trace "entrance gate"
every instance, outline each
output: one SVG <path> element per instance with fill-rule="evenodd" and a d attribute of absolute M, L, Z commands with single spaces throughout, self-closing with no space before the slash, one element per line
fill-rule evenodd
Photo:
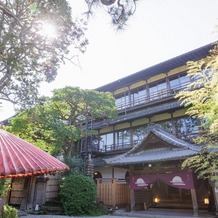
<path fill-rule="evenodd" d="M 97 185 L 98 201 L 109 207 L 113 207 L 114 208 L 126 205 L 130 205 L 130 191 L 129 186 L 126 181 L 125 179 L 105 178 L 101 178 L 97 179 Z"/>

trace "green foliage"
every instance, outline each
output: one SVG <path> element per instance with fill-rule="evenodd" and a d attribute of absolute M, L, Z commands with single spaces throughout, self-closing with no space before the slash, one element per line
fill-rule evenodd
<path fill-rule="evenodd" d="M 209 179 L 217 183 L 216 186 L 218 187 L 217 179 L 218 179 L 218 114 L 218 44 L 215 42 L 214 48 L 210 51 L 210 55 L 205 58 L 195 62 L 189 62 L 188 65 L 189 70 L 188 75 L 192 81 L 190 85 L 188 90 L 182 91 L 175 97 L 179 98 L 181 100 L 181 104 L 188 107 L 187 114 L 191 116 L 195 116 L 199 119 L 204 121 L 203 127 L 204 131 L 202 131 L 201 136 L 194 140 L 198 144 L 202 145 L 202 150 L 200 154 L 193 157 L 191 157 L 184 161 L 182 166 L 183 168 L 188 167 L 193 168 L 197 173 L 199 178 Z"/>
<path fill-rule="evenodd" d="M 4 194 L 5 190 L 4 183 L 5 185 L 5 179 L 0 179 L 0 197 Z"/>
<path fill-rule="evenodd" d="M 61 64 L 68 60 L 67 55 L 69 53 L 68 48 L 70 45 L 74 45 L 74 48 L 83 52 L 86 50 L 87 40 L 83 37 L 86 29 L 86 22 L 80 19 L 73 19 L 68 1 L 64 0 L 48 0 L 40 1 L 36 0 L 26 1 L 8 1 L 4 0 L 0 2 L 0 46 L 1 50 L 0 57 L 0 62 L 1 74 L 0 78 L 1 82 L 0 89 L 0 99 L 13 102 L 17 108 L 31 106 L 34 104 L 38 97 L 38 92 L 39 84 L 43 81 L 50 82 L 54 80 L 57 74 L 57 71 Z M 55 26 L 56 34 L 49 34 L 43 33 L 43 29 L 49 28 L 48 26 L 42 27 L 46 24 Z"/>
<path fill-rule="evenodd" d="M 76 175 L 71 175 L 64 178 L 60 187 L 60 195 L 62 203 L 64 208 L 65 214 L 70 215 L 80 216 L 81 215 L 87 215 L 91 214 L 94 209 L 95 211 L 96 205 L 95 207 L 96 203 L 97 189 L 94 180 L 89 177 L 85 176 L 81 174 L 74 174 Z"/>
<path fill-rule="evenodd" d="M 106 7 L 108 13 L 112 20 L 112 24 L 118 29 L 123 29 L 126 24 L 126 23 L 131 16 L 135 13 L 136 9 L 136 2 L 139 0 L 128 0 L 124 1 L 118 0 L 88 0 L 90 1 L 86 1 L 86 2 L 88 6 L 88 10 L 86 13 L 86 14 L 91 15 L 93 12 L 93 8 L 96 8 L 93 6 L 98 6 L 100 5 Z"/>
<path fill-rule="evenodd" d="M 0 179 L 0 198 L 4 197 L 6 193 L 10 190 L 10 185 L 8 185 L 7 180 L 8 179 Z"/>
<path fill-rule="evenodd" d="M 49 98 L 43 98 L 40 103 L 33 108 L 25 111 L 10 120 L 11 126 L 5 127 L 7 131 L 11 132 L 18 135 L 28 141 L 36 145 L 39 145 L 43 149 L 47 148 L 50 153 L 55 154 L 64 154 L 64 156 L 70 157 L 74 151 L 78 141 L 87 134 L 95 134 L 95 131 L 86 129 L 86 123 L 94 119 L 99 119 L 99 120 L 116 117 L 117 113 L 114 97 L 109 93 L 103 93 L 93 90 L 83 90 L 77 87 L 66 87 L 61 89 L 57 89 L 53 91 L 53 96 Z"/>
<path fill-rule="evenodd" d="M 70 157 L 65 157 L 64 162 L 69 166 L 70 170 L 66 171 L 63 172 L 63 175 L 66 176 L 72 175 L 75 174 L 79 174 L 79 173 L 83 174 L 84 172 L 84 160 L 80 157 L 78 155 L 74 154 L 73 156 L 69 158 Z"/>
<path fill-rule="evenodd" d="M 13 207 L 8 205 L 4 205 L 2 218 L 17 218 L 18 217 L 17 210 L 17 209 Z"/>

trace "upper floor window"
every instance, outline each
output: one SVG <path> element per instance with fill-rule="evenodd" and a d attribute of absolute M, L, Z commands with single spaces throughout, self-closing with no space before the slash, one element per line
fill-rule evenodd
<path fill-rule="evenodd" d="M 127 91 L 123 92 L 125 93 L 120 94 L 117 96 L 116 97 L 115 104 L 118 109 L 123 109 L 129 106 L 130 106 L 130 99 Z"/>
<path fill-rule="evenodd" d="M 131 143 L 131 133 L 130 129 L 126 129 L 124 130 L 123 130 L 115 132 L 115 145 L 117 149 L 126 147 L 130 147 L 129 146 Z"/>
<path fill-rule="evenodd" d="M 170 121 L 164 121 L 159 123 L 163 129 L 172 134 L 174 133 L 174 129 L 172 120 L 168 120 Z"/>
<path fill-rule="evenodd" d="M 164 81 L 160 81 L 152 84 L 150 85 L 149 86 L 149 92 L 150 100 L 154 100 L 159 98 L 164 97 L 167 95 L 167 84 L 165 80 Z"/>
<path fill-rule="evenodd" d="M 179 74 L 181 75 L 177 75 L 170 78 L 170 89 L 174 92 L 178 90 L 185 89 L 190 82 L 190 79 L 187 75 L 183 74 Z"/>
<path fill-rule="evenodd" d="M 145 85 L 132 90 L 127 90 L 123 93 L 116 96 L 115 95 L 116 100 L 115 102 L 118 109 L 118 110 L 123 109 L 143 103 L 150 101 L 156 100 L 173 94 L 177 91 L 179 90 L 186 89 L 188 84 L 190 83 L 190 77 L 188 77 L 185 73 L 181 73 L 173 76 L 168 79 L 170 80 L 163 79 L 159 81 L 157 81 L 147 85 L 147 88 Z"/>
<path fill-rule="evenodd" d="M 148 126 L 146 125 L 144 126 L 133 128 L 132 133 L 133 131 L 133 142 L 136 143 L 140 142 L 144 137 L 147 131 L 146 127 Z"/>
<path fill-rule="evenodd" d="M 176 132 L 177 136 L 181 138 L 192 138 L 199 134 L 200 129 L 202 128 L 201 126 L 201 122 L 200 120 L 195 118 L 196 117 L 183 117 L 185 118 L 180 118 L 176 120 L 175 119 L 175 124 Z"/>
<path fill-rule="evenodd" d="M 110 148 L 112 149 L 113 143 L 114 145 L 113 138 L 113 133 L 107 133 L 109 134 L 100 135 L 99 148 L 99 149 L 104 151 Z"/>
<path fill-rule="evenodd" d="M 172 120 L 164 121 L 163 121 L 159 123 L 166 131 L 177 136 L 179 138 L 181 138 L 185 140 L 192 141 L 192 139 L 200 134 L 200 131 L 202 131 L 203 127 L 202 128 L 203 121 L 198 119 L 194 117 L 183 117 Z"/>
<path fill-rule="evenodd" d="M 130 101 L 131 101 L 131 105 L 135 105 L 145 102 L 147 99 L 147 92 L 146 88 L 142 87 L 141 87 L 137 89 L 136 89 L 132 91 L 131 90 Z"/>

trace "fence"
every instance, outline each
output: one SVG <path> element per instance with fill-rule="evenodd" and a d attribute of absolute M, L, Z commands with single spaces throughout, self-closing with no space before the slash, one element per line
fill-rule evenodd
<path fill-rule="evenodd" d="M 111 206 L 114 208 L 118 207 L 122 205 L 129 205 L 130 203 L 130 193 L 129 186 L 126 181 L 125 179 L 117 179 L 111 178 L 105 179 L 99 178 L 101 179 L 97 179 L 97 183 L 98 199 L 101 202 L 105 205 L 107 206 Z"/>

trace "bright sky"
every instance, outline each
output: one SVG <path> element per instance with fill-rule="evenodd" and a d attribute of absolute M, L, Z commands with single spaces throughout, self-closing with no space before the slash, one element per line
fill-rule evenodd
<path fill-rule="evenodd" d="M 79 56 L 80 68 L 69 62 L 62 66 L 56 79 L 53 83 L 42 85 L 41 92 L 44 95 L 49 95 L 54 88 L 61 88 L 67 85 L 74 86 L 78 86 L 84 89 L 93 89 L 101 86 L 156 64 L 207 44 L 218 39 L 218 33 L 215 33 L 215 26 L 218 25 L 218 0 L 137 0 L 137 9 L 133 17 L 129 20 L 128 25 L 124 31 L 117 32 L 110 23 L 110 17 L 107 16 L 103 9 L 98 9 L 94 15 L 90 20 L 87 35 L 89 41 L 89 45 L 85 54 Z M 8 118 L 14 114 L 13 108 L 7 104 L 0 110 L 0 121 Z M 79 14 L 83 5 L 78 3 L 86 0 L 68 0 L 72 3 L 73 11 Z"/>

